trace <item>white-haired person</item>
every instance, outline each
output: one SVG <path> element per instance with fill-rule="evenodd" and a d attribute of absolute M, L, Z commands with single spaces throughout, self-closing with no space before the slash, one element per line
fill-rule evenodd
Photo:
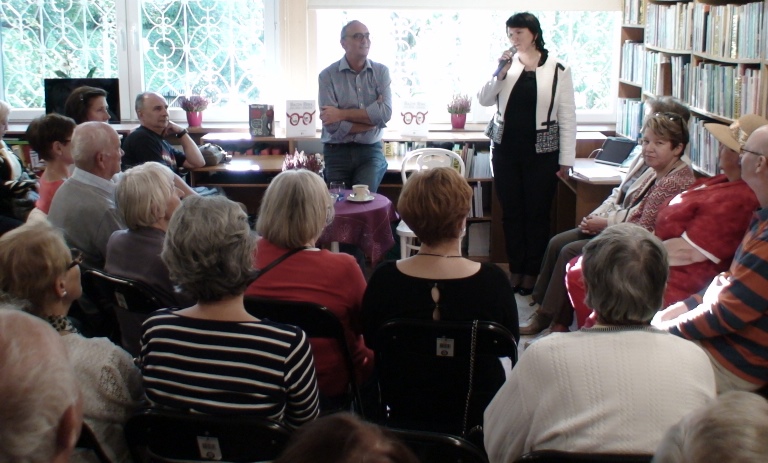
<path fill-rule="evenodd" d="M 0 395 L 0 461 L 7 462 L 51 463 L 68 463 L 80 433 L 82 422 L 82 404 L 78 383 L 60 336 L 44 321 L 18 310 L 12 305 L 3 305 L 0 309 Z"/>
<path fill-rule="evenodd" d="M 247 288 L 246 295 L 285 300 L 312 302 L 327 307 L 343 324 L 354 362 L 358 383 L 363 384 L 372 375 L 374 360 L 372 351 L 366 347 L 362 336 L 361 307 L 366 285 L 364 276 L 353 256 L 319 249 L 314 245 L 326 226 L 333 218 L 333 202 L 322 178 L 314 173 L 304 169 L 284 171 L 272 180 L 262 200 L 255 230 L 261 235 L 255 257 L 257 268 L 264 269 L 276 263 Z M 311 344 L 316 367 L 322 408 L 334 408 L 334 399 L 345 395 L 350 379 L 344 367 L 344 358 L 336 342 L 329 339 L 311 339 Z"/>
<path fill-rule="evenodd" d="M 753 393 L 742 391 L 730 391 L 720 395 L 712 402 L 689 414 L 667 431 L 654 456 L 653 463 L 703 463 L 707 462 L 730 463 L 763 463 L 768 461 L 768 403 L 765 398 Z"/>
<path fill-rule="evenodd" d="M 572 333 L 554 333 L 535 342 L 528 348 L 486 410 L 484 418 L 484 443 L 491 463 L 511 462 L 526 452 L 538 450 L 557 450 L 571 452 L 653 454 L 665 431 L 688 413 L 707 403 L 715 394 L 715 376 L 707 355 L 696 345 L 650 326 L 650 321 L 661 305 L 669 271 L 667 253 L 659 239 L 635 224 L 618 224 L 607 228 L 584 247 L 583 273 L 587 291 L 587 302 L 597 313 L 597 325 Z"/>
<path fill-rule="evenodd" d="M 115 231 L 108 240 L 104 271 L 111 274 L 142 282 L 150 287 L 161 303 L 168 307 L 191 305 L 194 301 L 189 297 L 175 291 L 166 266 L 160 256 L 171 216 L 180 204 L 184 193 L 174 185 L 175 174 L 166 166 L 156 162 L 148 162 L 123 172 L 116 189 L 116 205 L 128 229 Z"/>
<path fill-rule="evenodd" d="M 161 255 L 168 268 L 172 281 L 198 302 L 181 310 L 162 309 L 153 313 L 143 324 L 140 361 L 148 398 L 153 404 L 192 412 L 222 415 L 251 415 L 274 419 L 294 428 L 318 416 L 318 399 L 314 364 L 308 340 L 304 332 L 296 327 L 253 318 L 246 310 L 243 303 L 245 289 L 254 277 L 253 256 L 256 240 L 250 229 L 245 212 L 235 203 L 221 196 L 209 197 L 192 196 L 184 201 L 171 218 Z"/>
<path fill-rule="evenodd" d="M 18 301 L 26 311 L 47 321 L 60 334 L 75 371 L 83 397 L 83 409 L 85 421 L 92 429 L 96 437 L 113 462 L 128 461 L 129 454 L 123 435 L 123 425 L 144 399 L 140 373 L 129 354 L 105 338 L 86 338 L 80 335 L 67 317 L 70 306 L 81 294 L 79 265 L 82 261 L 82 253 L 68 248 L 60 232 L 44 221 L 24 225 L 0 237 L 0 276 L 0 293 L 5 298 Z"/>

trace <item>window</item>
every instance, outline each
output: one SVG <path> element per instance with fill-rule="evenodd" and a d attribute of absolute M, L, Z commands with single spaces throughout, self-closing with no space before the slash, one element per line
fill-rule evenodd
<path fill-rule="evenodd" d="M 344 52 L 339 43 L 339 33 L 343 25 L 354 19 L 362 21 L 369 28 L 372 43 L 369 57 L 388 66 L 392 78 L 393 106 L 406 99 L 427 101 L 432 121 L 448 121 L 447 105 L 453 93 L 464 93 L 474 97 L 481 86 L 490 78 L 500 53 L 511 46 L 506 37 L 505 22 L 511 13 L 486 10 L 436 11 L 414 10 L 363 10 L 319 9 L 317 13 L 317 34 L 318 66 L 322 68 L 341 58 Z M 621 13 L 616 11 L 532 11 L 540 20 L 547 50 L 572 66 L 577 109 L 581 122 L 590 115 L 602 115 L 602 119 L 613 123 L 617 90 L 619 32 Z M 475 99 L 468 121 L 486 122 L 494 110 L 480 107 Z"/>
<path fill-rule="evenodd" d="M 242 120 L 246 118 L 248 102 L 254 102 L 260 95 L 259 83 L 276 53 L 266 43 L 274 43 L 274 21 L 266 19 L 274 15 L 275 2 L 262 0 L 124 0 L 91 0 L 73 1 L 51 0 L 0 0 L 0 78 L 2 85 L 0 96 L 16 108 L 43 108 L 43 78 L 61 76 L 84 77 L 93 69 L 93 77 L 121 77 L 121 111 L 124 119 L 133 119 L 133 97 L 145 88 L 172 97 L 183 94 L 202 94 L 212 98 L 212 107 L 231 113 L 234 107 L 241 108 Z"/>

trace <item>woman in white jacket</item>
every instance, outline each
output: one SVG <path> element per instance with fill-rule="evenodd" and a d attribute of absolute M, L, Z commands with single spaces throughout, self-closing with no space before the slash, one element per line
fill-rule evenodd
<path fill-rule="evenodd" d="M 517 13 L 506 21 L 507 33 L 513 48 L 503 53 L 499 61 L 508 63 L 500 69 L 497 76 L 485 84 L 478 94 L 479 103 L 485 106 L 498 105 L 498 135 L 492 137 L 492 161 L 496 190 L 502 209 L 502 218 L 512 286 L 523 295 L 531 294 L 548 240 L 550 208 L 556 187 L 557 174 L 564 175 L 573 164 L 575 156 L 576 127 L 574 93 L 570 67 L 549 54 L 545 47 L 539 20 L 530 13 Z"/>

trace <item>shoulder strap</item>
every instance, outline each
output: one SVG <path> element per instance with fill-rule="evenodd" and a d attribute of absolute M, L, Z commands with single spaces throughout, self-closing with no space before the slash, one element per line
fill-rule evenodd
<path fill-rule="evenodd" d="M 309 248 L 305 247 L 301 247 L 290 250 L 274 260 L 267 265 L 261 269 L 259 269 L 256 278 L 252 279 L 255 281 L 277 265 L 296 253 Z"/>

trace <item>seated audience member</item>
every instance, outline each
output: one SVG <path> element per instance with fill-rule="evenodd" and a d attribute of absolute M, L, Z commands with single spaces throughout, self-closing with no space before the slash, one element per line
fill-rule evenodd
<path fill-rule="evenodd" d="M 39 198 L 36 203 L 35 217 L 39 216 L 44 218 L 48 214 L 53 196 L 58 189 L 70 175 L 69 168 L 74 162 L 71 151 L 71 141 L 76 124 L 72 119 L 55 113 L 51 113 L 32 120 L 26 130 L 25 137 L 29 142 L 32 149 L 36 151 L 41 159 L 45 160 L 45 170 L 39 181 Z"/>
<path fill-rule="evenodd" d="M 703 296 L 694 295 L 663 310 L 654 318 L 654 324 L 678 336 L 697 341 L 708 355 L 714 368 L 719 393 L 731 390 L 757 390 L 768 383 L 768 333 L 765 328 L 768 321 L 768 126 L 761 126 L 750 135 L 741 151 L 741 170 L 742 178 L 756 194 L 760 207 L 755 213 L 747 231 L 728 271 L 717 275 L 703 292 Z"/>
<path fill-rule="evenodd" d="M 459 172 L 451 168 L 436 168 L 413 174 L 403 188 L 398 203 L 398 209 L 402 218 L 419 238 L 422 244 L 418 254 L 396 262 L 385 262 L 377 267 L 370 279 L 364 296 L 362 314 L 366 344 L 373 348 L 379 328 L 388 321 L 399 318 L 422 320 L 467 321 L 478 320 L 500 323 L 519 340 L 517 307 L 511 284 L 502 270 L 494 264 L 474 262 L 461 256 L 461 239 L 464 233 L 473 191 Z M 478 363 L 476 381 L 482 381 L 490 389 L 504 382 L 504 369 L 499 361 Z M 487 402 L 479 399 L 470 411 L 470 415 L 479 419 Z M 460 378 L 446 378 L 446 389 Z M 435 397 L 435 403 L 441 402 L 441 397 Z"/>
<path fill-rule="evenodd" d="M 32 209 L 37 198 L 37 183 L 34 174 L 28 171 L 22 162 L 5 143 L 2 139 L 8 127 L 8 123 L 11 107 L 4 101 L 0 100 L 0 235 L 23 224 Z"/>
<path fill-rule="evenodd" d="M 90 121 L 104 122 L 108 122 L 111 116 L 109 112 L 109 107 L 106 99 L 107 95 L 106 91 L 100 88 L 86 86 L 82 86 L 73 90 L 70 94 L 65 103 L 64 110 L 65 115 L 75 120 L 77 124 Z"/>
<path fill-rule="evenodd" d="M 666 433 L 654 456 L 653 463 L 702 463 L 707 462 L 730 463 L 763 463 L 768 461 L 768 402 L 762 397 L 752 393 L 740 391 L 731 391 L 719 396 L 711 403 L 689 414 Z"/>
<path fill-rule="evenodd" d="M 104 264 L 107 242 L 114 231 L 126 228 L 115 206 L 114 195 L 116 184 L 112 179 L 120 170 L 120 160 L 122 153 L 118 133 L 109 125 L 102 122 L 87 122 L 78 126 L 73 133 L 71 150 L 76 167 L 71 178 L 58 188 L 52 200 L 48 218 L 51 224 L 63 230 L 66 242 L 84 252 L 84 262 L 91 267 L 102 269 Z"/>
<path fill-rule="evenodd" d="M 0 393 L 2 400 L 0 407 L 0 461 L 7 462 L 52 463 L 68 463 L 80 433 L 82 422 L 82 403 L 78 384 L 61 339 L 48 324 L 30 315 L 7 306 L 0 309 Z"/>
<path fill-rule="evenodd" d="M 362 335 L 361 306 L 366 284 L 364 276 L 353 256 L 318 249 L 315 244 L 325 227 L 333 218 L 333 202 L 321 177 L 307 170 L 287 170 L 274 178 L 267 189 L 261 203 L 256 229 L 261 237 L 255 257 L 257 266 L 263 274 L 247 288 L 246 295 L 286 300 L 312 302 L 327 307 L 343 324 L 352 353 L 359 384 L 364 383 L 371 375 L 373 368 L 373 352 L 365 346 Z M 348 388 L 349 382 L 342 353 L 337 343 L 329 339 L 311 339 L 311 344 L 317 370 L 319 391 L 324 399 L 342 396 Z"/>
<path fill-rule="evenodd" d="M 371 276 L 363 300 L 363 321 L 366 340 L 372 343 L 379 327 L 388 321 L 397 318 L 464 321 L 479 320 L 496 322 L 506 327 L 518 338 L 517 307 L 512 289 L 503 271 L 493 264 L 474 262 L 461 256 L 461 243 L 472 196 L 472 189 L 458 172 L 450 168 L 437 168 L 413 174 L 403 188 L 397 206 L 402 218 L 419 238 L 422 244 L 418 253 L 406 259 L 380 264 Z"/>
<path fill-rule="evenodd" d="M 127 136 L 123 143 L 125 154 L 123 161 L 124 169 L 150 161 L 155 161 L 164 164 L 177 173 L 180 167 L 191 169 L 205 166 L 204 159 L 195 141 L 191 138 L 186 130 L 169 120 L 168 105 L 164 97 L 154 92 L 145 92 L 137 95 L 135 102 L 135 109 L 141 125 Z M 175 150 L 164 137 L 174 135 L 182 145 L 183 151 Z"/>
<path fill-rule="evenodd" d="M 160 256 L 169 221 L 173 213 L 179 205 L 181 192 L 174 185 L 174 173 L 161 163 L 149 162 L 130 169 L 122 175 L 116 189 L 116 201 L 118 209 L 128 229 L 115 231 L 111 236 L 107 244 L 105 271 L 114 275 L 142 282 L 148 286 L 163 305 L 168 307 L 193 305 L 194 301 L 189 297 L 175 291 L 171 282 L 167 269 Z"/>
<path fill-rule="evenodd" d="M 577 228 L 557 235 L 550 240 L 534 292 L 533 301 L 540 304 L 534 313 L 528 325 L 520 329 L 520 333 L 526 335 L 536 334 L 549 327 L 553 331 L 567 331 L 573 320 L 573 311 L 568 299 L 565 283 L 566 264 L 580 254 L 583 247 L 594 237 L 611 225 L 624 222 L 635 223 L 653 232 L 659 208 L 670 199 L 695 182 L 691 168 L 681 159 L 689 140 L 687 123 L 679 114 L 666 112 L 650 114 L 643 124 L 642 150 L 641 155 L 648 168 L 625 190 L 620 186 L 620 194 L 604 203 L 584 219 Z"/>
<path fill-rule="evenodd" d="M 405 444 L 401 442 L 389 431 L 372 423 L 367 423 L 351 413 L 335 413 L 321 418 L 298 429 L 292 436 L 286 449 L 274 463 L 344 463 L 361 462 L 384 463 L 418 463 L 418 459 Z"/>
<path fill-rule="evenodd" d="M 178 311 L 164 309 L 153 313 L 143 325 L 141 365 L 147 395 L 153 404 L 199 413 L 255 415 L 281 421 L 292 428 L 312 420 L 318 415 L 318 399 L 314 364 L 309 343 L 304 332 L 293 326 L 274 323 L 251 316 L 244 308 L 244 291 L 254 277 L 253 259 L 255 239 L 250 230 L 245 212 L 235 203 L 219 196 L 209 197 L 194 196 L 186 199 L 172 216 L 165 239 L 162 257 L 169 270 L 171 278 L 184 291 L 198 300 L 194 306 Z"/>
<path fill-rule="evenodd" d="M 741 178 L 741 168 L 739 162 L 739 149 L 750 134 L 759 127 L 768 124 L 768 120 L 756 115 L 745 115 L 729 127 L 721 124 L 710 123 L 704 125 L 720 142 L 719 167 L 725 173 L 699 182 L 675 197 L 666 205 L 662 207 L 657 217 L 654 234 L 661 239 L 669 254 L 670 274 L 663 302 L 666 306 L 682 300 L 706 287 L 717 274 L 728 269 L 755 210 L 759 205 L 755 194 Z M 584 303 L 584 292 L 579 261 L 576 257 L 567 269 L 567 281 L 568 293 L 575 311 L 587 317 L 591 311 Z"/>
<path fill-rule="evenodd" d="M 556 450 L 572 452 L 653 454 L 666 429 L 691 411 L 708 402 L 715 394 L 715 378 L 707 357 L 697 346 L 649 326 L 651 319 L 661 303 L 668 274 L 667 254 L 660 241 L 649 232 L 634 224 L 618 224 L 607 228 L 584 247 L 583 267 L 588 303 L 597 312 L 598 322 L 593 328 L 586 328 L 574 333 L 554 333 L 531 344 L 485 411 L 484 442 L 491 463 L 510 462 L 527 452 L 539 450 Z"/>
<path fill-rule="evenodd" d="M 61 336 L 79 382 L 83 397 L 83 409 L 85 421 L 91 428 L 102 446 L 114 462 L 124 462 L 130 457 L 123 435 L 123 425 L 139 405 L 143 397 L 140 373 L 129 354 L 105 338 L 85 338 L 79 334 L 67 317 L 71 303 L 81 296 L 79 263 L 82 256 L 74 249 L 71 253 L 59 232 L 44 221 L 22 226 L 0 237 L 0 268 L 9 270 L 0 274 L 0 293 L 20 301 L 26 311 L 47 321 Z"/>

